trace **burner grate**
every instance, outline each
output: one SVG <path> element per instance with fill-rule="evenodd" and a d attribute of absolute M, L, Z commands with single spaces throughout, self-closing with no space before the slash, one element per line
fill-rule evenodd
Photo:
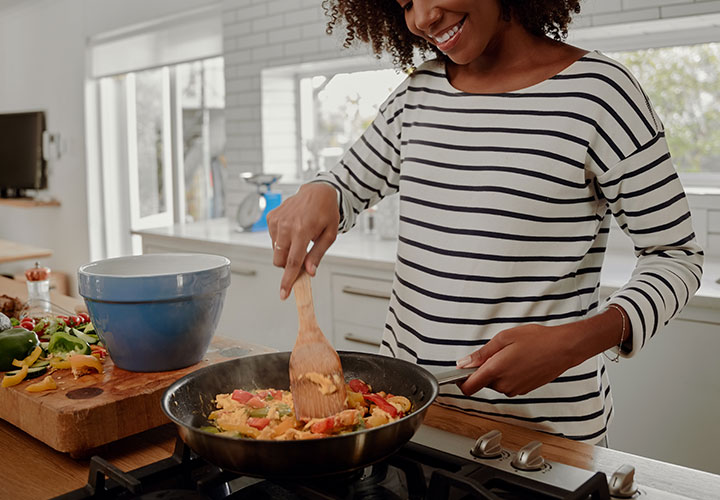
<path fill-rule="evenodd" d="M 84 487 L 60 496 L 54 500 L 107 499 L 128 500 L 275 500 L 441 500 L 479 499 L 498 500 L 610 500 L 605 474 L 597 473 L 572 492 L 520 475 L 469 460 L 412 442 L 408 443 L 388 459 L 360 470 L 329 476 L 304 480 L 283 480 L 256 478 L 227 472 L 198 456 L 178 438 L 173 456 L 130 472 L 123 472 L 97 455 L 91 459 L 88 484 Z"/>

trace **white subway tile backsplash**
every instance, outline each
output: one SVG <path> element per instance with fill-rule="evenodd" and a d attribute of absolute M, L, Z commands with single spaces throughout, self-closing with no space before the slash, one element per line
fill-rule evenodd
<path fill-rule="evenodd" d="M 310 23 L 314 22 L 324 27 L 325 18 L 322 10 L 320 7 L 320 3 L 319 1 L 315 7 L 311 7 L 298 10 L 288 11 L 283 13 L 284 23 L 287 26 Z M 323 27 L 320 32 L 323 32 Z"/>
<path fill-rule="evenodd" d="M 581 3 L 581 12 L 585 15 L 589 15 L 601 13 L 617 12 L 622 10 L 622 4 L 621 0 L 586 0 Z"/>
<path fill-rule="evenodd" d="M 282 29 L 270 31 L 268 41 L 272 44 L 276 44 L 285 42 L 293 40 L 299 40 L 305 37 L 303 30 L 302 31 L 303 26 L 295 26 L 291 27 L 283 27 Z"/>
<path fill-rule="evenodd" d="M 319 39 L 315 38 L 316 39 L 309 39 L 294 43 L 285 43 L 283 47 L 284 47 L 284 52 L 286 56 L 305 55 L 314 55 L 319 51 L 320 45 Z"/>
<path fill-rule="evenodd" d="M 647 8 L 643 9 L 629 10 L 618 13 L 598 14 L 593 17 L 593 25 L 605 25 L 629 23 L 634 22 L 656 20 L 660 18 L 660 8 Z"/>
<path fill-rule="evenodd" d="M 707 14 L 720 12 L 720 1 L 715 0 L 711 1 L 705 1 L 697 0 L 691 3 L 686 3 L 678 5 L 673 5 L 661 7 L 661 17 L 665 18 Z"/>
<path fill-rule="evenodd" d="M 251 31 L 254 33 L 268 33 L 267 39 L 271 33 L 275 32 L 282 31 L 283 15 L 278 13 L 277 15 L 269 16 L 253 20 L 251 23 Z"/>
<path fill-rule="evenodd" d="M 307 6 L 303 4 L 301 0 L 276 0 L 272 1 L 267 1 L 268 14 L 283 13 L 292 10 L 299 10 Z M 320 0 L 317 0 L 313 2 L 316 6 Z"/>
<path fill-rule="evenodd" d="M 274 59 L 279 59 L 283 57 L 283 47 L 279 45 L 264 45 L 266 46 L 251 49 L 251 59 L 254 61 L 270 62 Z"/>
<path fill-rule="evenodd" d="M 693 3 L 694 0 L 622 0 L 622 9 L 625 10 L 641 9 L 651 7 L 658 7 L 662 6 L 684 4 Z"/>

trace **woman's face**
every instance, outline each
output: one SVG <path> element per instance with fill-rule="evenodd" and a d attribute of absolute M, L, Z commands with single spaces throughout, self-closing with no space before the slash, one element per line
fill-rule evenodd
<path fill-rule="evenodd" d="M 467 64 L 479 58 L 488 48 L 503 24 L 499 0 L 396 0 L 405 12 L 405 20 L 409 30 L 415 35 L 423 38 L 433 44 L 457 64 Z"/>

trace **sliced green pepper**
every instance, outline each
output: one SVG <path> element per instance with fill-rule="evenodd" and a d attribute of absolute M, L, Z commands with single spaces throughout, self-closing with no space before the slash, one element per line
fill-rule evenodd
<path fill-rule="evenodd" d="M 7 329 L 0 333 L 0 371 L 7 371 L 16 369 L 12 363 L 14 359 L 24 359 L 39 343 L 37 336 L 32 332 L 22 327 Z"/>
<path fill-rule="evenodd" d="M 251 417 L 258 418 L 266 417 L 268 414 L 269 408 L 267 407 L 264 407 L 260 408 L 252 409 L 249 413 L 250 418 Z"/>
<path fill-rule="evenodd" d="M 62 331 L 53 332 L 48 345 L 48 351 L 53 354 L 91 354 L 91 348 L 85 341 L 66 332 Z"/>

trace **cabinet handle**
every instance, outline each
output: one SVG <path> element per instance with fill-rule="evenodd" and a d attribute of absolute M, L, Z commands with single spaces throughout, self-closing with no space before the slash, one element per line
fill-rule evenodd
<path fill-rule="evenodd" d="M 380 347 L 382 343 L 364 338 L 357 337 L 351 333 L 344 334 L 344 339 L 348 341 L 353 342 L 369 345 L 376 347 Z"/>
<path fill-rule="evenodd" d="M 253 269 L 232 268 L 231 266 L 231 272 L 238 275 L 252 277 L 250 276 L 255 276 L 257 275 L 257 271 Z"/>
<path fill-rule="evenodd" d="M 344 286 L 342 289 L 342 293 L 383 299 L 390 300 L 390 294 L 385 292 L 378 291 L 358 288 L 350 286 Z"/>

